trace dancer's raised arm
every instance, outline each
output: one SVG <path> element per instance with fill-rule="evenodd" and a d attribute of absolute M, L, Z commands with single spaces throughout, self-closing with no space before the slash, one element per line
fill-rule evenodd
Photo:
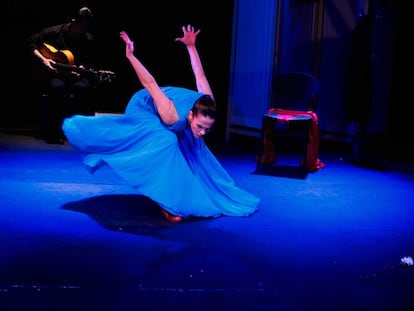
<path fill-rule="evenodd" d="M 164 94 L 157 82 L 150 72 L 146 68 L 142 63 L 134 54 L 134 42 L 130 39 L 128 35 L 125 31 L 121 31 L 120 36 L 124 42 L 126 51 L 126 56 L 133 68 L 140 82 L 145 89 L 147 89 L 154 101 L 154 103 L 162 120 L 165 124 L 169 125 L 173 124 L 178 121 L 179 117 L 173 102 Z"/>
<path fill-rule="evenodd" d="M 196 38 L 198 34 L 199 34 L 201 30 L 195 31 L 192 25 L 182 27 L 183 32 L 183 36 L 174 40 L 184 43 L 186 47 L 189 54 L 190 59 L 192 68 L 194 75 L 197 88 L 198 91 L 207 95 L 209 95 L 214 99 L 213 93 L 210 86 L 207 78 L 204 71 L 196 45 Z"/>

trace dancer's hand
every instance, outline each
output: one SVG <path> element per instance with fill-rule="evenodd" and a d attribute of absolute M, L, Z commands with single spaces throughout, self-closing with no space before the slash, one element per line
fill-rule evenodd
<path fill-rule="evenodd" d="M 182 26 L 183 34 L 183 36 L 179 38 L 176 38 L 175 41 L 179 41 L 183 43 L 187 46 L 195 46 L 196 42 L 196 38 L 198 34 L 199 34 L 201 30 L 200 29 L 196 31 L 195 31 L 193 26 L 192 25 L 188 25 L 186 26 Z"/>
<path fill-rule="evenodd" d="M 121 39 L 124 41 L 126 50 L 126 56 L 128 57 L 132 55 L 134 51 L 134 42 L 130 40 L 130 39 L 128 35 L 125 31 L 121 31 L 120 34 Z"/>

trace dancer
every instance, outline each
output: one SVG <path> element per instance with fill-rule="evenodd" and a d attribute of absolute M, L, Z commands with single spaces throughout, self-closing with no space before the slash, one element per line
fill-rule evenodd
<path fill-rule="evenodd" d="M 196 46 L 196 38 L 200 30 L 195 31 L 192 25 L 182 26 L 183 36 L 174 40 L 184 44 L 188 53 L 195 80 L 196 90 L 172 86 L 160 87 L 152 75 L 134 54 L 134 43 L 124 31 L 120 31 L 120 37 L 125 42 L 126 57 L 144 88 L 136 92 L 129 101 L 124 114 L 117 116 L 99 116 L 95 117 L 78 115 L 65 119 L 63 129 L 68 141 L 82 154 L 87 167 L 92 173 L 103 165 L 108 165 L 139 193 L 148 197 L 158 203 L 165 218 L 173 222 L 178 222 L 187 217 L 248 216 L 256 212 L 260 201 L 256 196 L 238 187 L 206 145 L 202 137 L 213 127 L 216 117 L 216 105 L 213 94 L 203 68 Z"/>

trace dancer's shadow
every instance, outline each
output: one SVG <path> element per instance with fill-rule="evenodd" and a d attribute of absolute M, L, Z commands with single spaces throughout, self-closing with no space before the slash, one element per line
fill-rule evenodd
<path fill-rule="evenodd" d="M 142 195 L 126 194 L 124 195 L 105 195 L 97 196 L 77 201 L 67 203 L 61 207 L 62 209 L 80 212 L 86 214 L 91 218 L 104 227 L 110 230 L 135 234 L 143 234 L 159 238 L 163 237 L 160 231 L 176 226 L 178 224 L 167 221 L 162 214 L 159 205 L 155 202 L 147 197 Z M 195 218 L 190 220 L 186 219 L 183 222 L 198 220 Z"/>

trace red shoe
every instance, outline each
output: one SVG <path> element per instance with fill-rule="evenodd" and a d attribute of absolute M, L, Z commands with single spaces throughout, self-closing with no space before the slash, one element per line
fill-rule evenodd
<path fill-rule="evenodd" d="M 182 217 L 181 216 L 173 215 L 168 212 L 165 210 L 161 208 L 161 211 L 166 219 L 171 222 L 180 222 L 182 221 Z"/>

